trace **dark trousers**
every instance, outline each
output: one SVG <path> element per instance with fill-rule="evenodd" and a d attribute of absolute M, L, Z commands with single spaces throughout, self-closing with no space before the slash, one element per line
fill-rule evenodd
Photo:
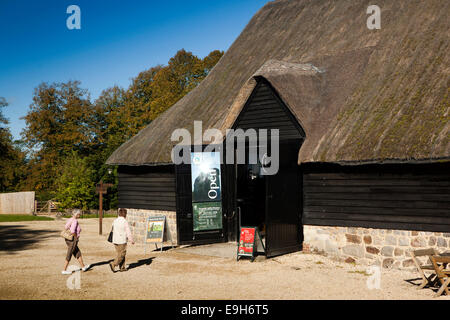
<path fill-rule="evenodd" d="M 127 245 L 126 243 L 124 244 L 114 244 L 116 250 L 117 256 L 113 263 L 114 266 L 119 266 L 121 270 L 124 270 L 125 269 L 125 265 L 126 251 Z"/>
<path fill-rule="evenodd" d="M 78 238 L 74 236 L 73 240 L 71 241 L 65 239 L 65 241 L 68 247 L 67 251 L 66 260 L 69 261 L 71 260 L 72 255 L 77 259 L 81 257 L 81 252 L 79 248 L 78 247 Z"/>

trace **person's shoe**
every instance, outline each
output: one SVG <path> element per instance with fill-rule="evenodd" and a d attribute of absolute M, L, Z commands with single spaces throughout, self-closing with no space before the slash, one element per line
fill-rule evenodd
<path fill-rule="evenodd" d="M 84 272 L 86 271 L 90 268 L 90 264 L 86 265 L 84 265 L 86 266 L 82 268 L 83 273 Z"/>
<path fill-rule="evenodd" d="M 128 271 L 128 268 L 124 268 L 120 269 L 120 272 L 124 272 Z"/>
<path fill-rule="evenodd" d="M 111 270 L 114 274 L 116 272 L 115 269 L 115 268 L 112 262 L 110 262 L 109 265 L 111 269 Z"/>
<path fill-rule="evenodd" d="M 70 275 L 73 273 L 71 271 L 63 270 L 61 273 L 64 275 Z"/>

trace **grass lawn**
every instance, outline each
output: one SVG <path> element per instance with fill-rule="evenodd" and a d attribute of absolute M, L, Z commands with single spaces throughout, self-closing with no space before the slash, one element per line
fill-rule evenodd
<path fill-rule="evenodd" d="M 14 214 L 0 214 L 0 222 L 8 222 L 27 221 L 50 221 L 54 220 L 53 218 L 41 216 L 26 215 Z"/>

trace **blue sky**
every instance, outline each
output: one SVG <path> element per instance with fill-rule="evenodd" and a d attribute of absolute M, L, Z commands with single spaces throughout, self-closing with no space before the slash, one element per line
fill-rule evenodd
<path fill-rule="evenodd" d="M 33 89 L 42 82 L 64 82 L 70 80 L 81 80 L 81 87 L 89 89 L 92 101 L 105 89 L 114 85 L 128 87 L 131 78 L 136 76 L 139 72 L 158 64 L 165 64 L 179 49 L 183 48 L 201 57 L 216 49 L 226 51 L 252 17 L 269 0 L 231 0 L 173 1 L 151 0 L 144 1 L 130 0 L 98 0 L 94 1 L 74 0 L 0 0 L 0 95 L 7 99 L 9 106 L 3 109 L 4 114 L 10 121 L 11 132 L 17 140 L 26 123 L 19 118 L 26 114 L 32 101 Z M 66 26 L 66 20 L 71 15 L 66 13 L 67 6 L 77 4 L 81 10 L 81 30 L 69 30 Z"/>

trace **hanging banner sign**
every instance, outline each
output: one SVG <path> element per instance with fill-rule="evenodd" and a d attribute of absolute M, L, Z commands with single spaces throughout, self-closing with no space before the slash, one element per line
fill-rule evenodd
<path fill-rule="evenodd" d="M 222 214 L 221 191 L 221 185 L 220 154 L 217 152 L 192 152 L 191 157 L 192 201 L 193 209 L 193 231 L 215 230 L 222 229 Z"/>

